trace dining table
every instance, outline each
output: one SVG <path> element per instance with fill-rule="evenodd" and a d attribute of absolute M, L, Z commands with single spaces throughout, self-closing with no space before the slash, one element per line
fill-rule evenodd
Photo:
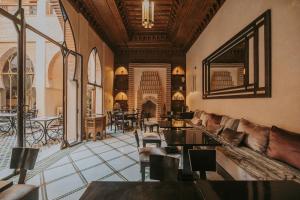
<path fill-rule="evenodd" d="M 34 122 L 40 125 L 42 129 L 43 133 L 43 137 L 41 137 L 41 139 L 44 138 L 45 143 L 43 144 L 47 144 L 48 142 L 48 138 L 53 139 L 51 140 L 55 140 L 55 138 L 52 138 L 48 133 L 48 129 L 51 124 L 55 121 L 61 119 L 61 116 L 40 116 L 30 119 L 31 122 Z"/>
<path fill-rule="evenodd" d="M 299 200 L 300 194 L 300 184 L 292 181 L 214 181 L 200 180 L 196 182 L 107 182 L 95 181 L 90 183 L 80 199 L 81 200 L 158 200 L 246 200 L 244 199 L 253 200 L 259 199 L 262 200 L 280 200 L 284 199 L 293 200 Z"/>
<path fill-rule="evenodd" d="M 218 146 L 222 144 L 216 143 L 211 143 L 207 142 L 206 137 L 207 137 L 205 133 L 202 130 L 198 129 L 169 129 L 171 130 L 167 130 L 163 131 L 164 137 L 166 142 L 168 146 L 181 146 L 182 148 L 181 157 L 182 155 L 182 173 L 181 175 L 183 180 L 193 180 L 193 173 L 191 169 L 191 166 L 189 156 L 189 149 L 193 149 L 193 147 L 198 146 L 211 146 L 209 147 Z"/>
<path fill-rule="evenodd" d="M 16 132 L 16 123 L 17 113 L 9 112 L 0 112 L 0 119 L 2 119 L 7 120 L 9 125 L 8 130 L 2 130 L 2 129 L 1 127 L 1 131 L 9 133 L 11 132 L 14 133 Z"/>

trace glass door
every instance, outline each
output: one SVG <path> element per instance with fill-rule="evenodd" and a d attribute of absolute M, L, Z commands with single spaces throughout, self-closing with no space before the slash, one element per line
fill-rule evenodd
<path fill-rule="evenodd" d="M 64 101 L 65 121 L 66 126 L 65 133 L 65 137 L 69 145 L 75 144 L 81 141 L 81 130 L 82 124 L 81 120 L 82 116 L 82 107 L 81 109 L 82 101 L 82 84 L 81 80 L 82 74 L 82 56 L 73 52 L 70 52 L 65 58 L 64 74 L 66 78 L 64 84 L 65 84 L 64 91 Z"/>

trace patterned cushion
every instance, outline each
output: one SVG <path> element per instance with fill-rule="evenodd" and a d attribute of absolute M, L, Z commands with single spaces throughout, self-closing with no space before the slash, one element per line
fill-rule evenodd
<path fill-rule="evenodd" d="M 150 140 L 155 140 L 153 139 L 161 140 L 160 135 L 157 133 L 149 132 L 151 133 L 148 132 L 146 132 L 142 134 L 142 139 L 145 140 L 149 139 Z"/>
<path fill-rule="evenodd" d="M 248 177 L 250 177 L 245 175 L 248 174 L 252 179 L 259 180 L 292 180 L 296 182 L 300 183 L 300 171 L 284 163 L 271 159 L 264 155 L 256 152 L 246 147 L 236 147 L 228 145 L 224 145 L 223 147 L 217 147 L 217 154 L 221 154 L 225 155 L 224 160 L 216 160 L 220 164 L 222 161 L 225 165 L 221 165 L 229 174 L 236 173 L 231 170 L 236 166 L 226 166 L 225 163 L 229 163 L 228 160 L 233 161 L 233 163 L 243 170 L 245 174 L 242 174 L 240 171 L 239 177 L 235 177 L 236 179 L 245 180 L 245 176 L 247 181 Z"/>
<path fill-rule="evenodd" d="M 196 125 L 201 125 L 202 124 L 202 120 L 201 122 L 200 118 L 194 117 L 194 118 L 190 120 L 191 124 Z"/>
<path fill-rule="evenodd" d="M 224 129 L 228 128 L 233 130 L 237 130 L 239 123 L 239 119 L 234 119 L 229 117 L 226 119 L 225 117 L 226 121 L 222 122 L 224 123 Z M 223 125 L 222 123 L 221 121 L 221 125 Z M 223 121 L 223 118 L 222 119 Z"/>
<path fill-rule="evenodd" d="M 194 113 L 194 118 L 199 118 L 199 120 L 203 111 L 197 110 L 195 110 Z"/>
<path fill-rule="evenodd" d="M 267 148 L 270 129 L 270 128 L 263 126 L 255 124 L 247 120 L 243 119 L 241 119 L 237 130 L 238 132 L 242 132 L 246 133 L 244 144 L 248 147 L 260 153 L 265 153 Z"/>
<path fill-rule="evenodd" d="M 246 135 L 242 132 L 238 132 L 234 130 L 226 128 L 226 130 L 225 128 L 221 134 L 221 137 L 226 141 L 234 146 L 239 146 L 243 140 L 245 136 Z"/>
<path fill-rule="evenodd" d="M 206 112 L 202 112 L 200 118 L 200 119 L 202 122 L 202 126 L 206 127 L 206 125 L 208 118 L 208 114 Z"/>

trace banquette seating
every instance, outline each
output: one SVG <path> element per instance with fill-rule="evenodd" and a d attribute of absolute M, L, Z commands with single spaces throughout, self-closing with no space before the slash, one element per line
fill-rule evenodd
<path fill-rule="evenodd" d="M 230 117 L 215 114 L 211 114 L 197 110 L 192 119 L 187 121 L 194 127 L 203 131 L 210 138 L 216 142 L 223 144 L 215 149 L 217 153 L 216 158 L 220 171 L 224 172 L 231 178 L 238 180 L 293 180 L 300 183 L 300 134 L 291 132 L 277 127 L 276 126 L 268 127 L 251 122 L 245 119 L 234 119 Z"/>

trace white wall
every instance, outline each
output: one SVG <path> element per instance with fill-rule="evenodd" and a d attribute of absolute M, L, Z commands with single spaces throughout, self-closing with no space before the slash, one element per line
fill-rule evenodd
<path fill-rule="evenodd" d="M 203 32 L 188 52 L 186 56 L 187 66 L 187 104 L 192 109 L 202 109 L 207 111 L 222 114 L 226 114 L 238 118 L 244 117 L 257 123 L 264 124 L 269 126 L 274 125 L 293 131 L 300 132 L 300 65 L 300 0 L 226 0 L 223 5 Z M 202 100 L 202 71 L 202 60 L 227 41 L 267 9 L 271 9 L 272 14 L 271 18 L 272 24 L 272 98 L 206 100 Z M 191 92 L 192 85 L 192 72 L 197 74 L 197 92 Z M 195 65 L 197 69 L 195 73 L 194 69 Z"/>

